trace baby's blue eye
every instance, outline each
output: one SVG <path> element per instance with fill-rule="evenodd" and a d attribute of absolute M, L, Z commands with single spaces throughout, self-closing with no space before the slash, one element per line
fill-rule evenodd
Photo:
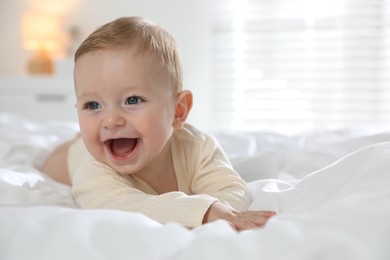
<path fill-rule="evenodd" d="M 94 110 L 95 110 L 100 108 L 100 104 L 94 101 L 90 101 L 92 102 L 87 102 L 84 106 L 85 109 Z"/>
<path fill-rule="evenodd" d="M 128 97 L 126 101 L 126 104 L 132 105 L 140 103 L 142 101 L 140 97 L 134 96 L 130 96 L 132 97 Z"/>

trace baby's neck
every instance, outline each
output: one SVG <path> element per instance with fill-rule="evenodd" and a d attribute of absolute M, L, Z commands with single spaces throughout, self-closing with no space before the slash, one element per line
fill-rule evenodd
<path fill-rule="evenodd" d="M 143 169 L 139 172 L 134 174 L 148 184 L 157 194 L 161 194 L 174 191 L 178 191 L 178 187 L 176 175 L 174 170 L 172 158 L 172 154 L 170 142 L 169 141 L 158 157 L 148 166 Z"/>

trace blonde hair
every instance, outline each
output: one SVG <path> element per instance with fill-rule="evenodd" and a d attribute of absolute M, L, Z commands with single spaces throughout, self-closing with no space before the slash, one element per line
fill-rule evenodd
<path fill-rule="evenodd" d="M 147 53 L 153 55 L 157 60 L 161 67 L 167 71 L 177 93 L 182 90 L 182 68 L 179 54 L 175 39 L 169 33 L 159 26 L 145 19 L 138 17 L 122 17 L 104 25 L 89 35 L 79 47 L 75 54 L 75 62 L 83 55 L 90 52 L 98 50 L 121 48 L 136 48 L 137 54 L 142 55 Z"/>

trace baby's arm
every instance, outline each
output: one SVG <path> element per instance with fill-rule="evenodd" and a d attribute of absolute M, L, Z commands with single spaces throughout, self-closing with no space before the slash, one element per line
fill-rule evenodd
<path fill-rule="evenodd" d="M 250 211 L 238 212 L 234 210 L 229 206 L 219 202 L 213 197 L 205 194 L 193 195 L 188 195 L 182 192 L 173 192 L 157 195 L 153 195 L 147 194 L 133 187 L 129 180 L 119 175 L 105 165 L 93 160 L 80 166 L 80 168 L 73 174 L 72 187 L 72 193 L 77 204 L 83 208 L 104 208 L 121 210 L 131 212 L 139 212 L 161 223 L 177 222 L 191 228 L 219 219 L 223 219 L 231 223 L 234 228 L 238 230 L 250 229 L 262 226 L 272 214 L 267 212 L 256 212 Z"/>
<path fill-rule="evenodd" d="M 114 209 L 131 212 L 139 212 L 161 223 L 177 222 L 191 228 L 201 225 L 205 212 L 209 209 L 211 204 L 218 200 L 208 195 L 202 194 L 189 196 L 182 192 L 171 192 L 158 195 L 147 194 L 133 187 L 132 183 L 126 178 L 117 174 L 110 168 L 96 161 L 91 161 L 82 164 L 72 175 L 72 194 L 77 204 L 82 208 L 101 208 Z"/>
<path fill-rule="evenodd" d="M 263 226 L 269 218 L 275 215 L 275 212 L 269 211 L 248 211 L 247 209 L 250 203 L 249 191 L 244 180 L 235 172 L 223 151 L 216 141 L 211 137 L 205 139 L 205 141 L 200 150 L 199 154 L 198 161 L 194 163 L 195 173 L 192 183 L 192 189 L 198 194 L 207 194 L 220 200 L 212 204 L 204 216 L 203 223 L 207 223 L 219 219 L 223 219 L 229 222 L 238 230 L 244 230 Z"/>

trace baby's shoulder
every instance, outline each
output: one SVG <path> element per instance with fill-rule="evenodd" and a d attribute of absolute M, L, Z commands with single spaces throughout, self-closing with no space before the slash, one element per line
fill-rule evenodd
<path fill-rule="evenodd" d="M 179 129 L 175 129 L 173 135 L 174 139 L 175 139 L 182 142 L 186 142 L 203 143 L 209 141 L 214 141 L 215 139 L 213 136 L 191 125 L 186 123 Z"/>
<path fill-rule="evenodd" d="M 173 145 L 180 148 L 185 150 L 187 149 L 196 150 L 201 149 L 201 150 L 213 147 L 218 146 L 217 140 L 211 135 L 205 132 L 200 130 L 193 126 L 189 124 L 185 124 L 182 128 L 174 130 L 173 137 Z"/>

